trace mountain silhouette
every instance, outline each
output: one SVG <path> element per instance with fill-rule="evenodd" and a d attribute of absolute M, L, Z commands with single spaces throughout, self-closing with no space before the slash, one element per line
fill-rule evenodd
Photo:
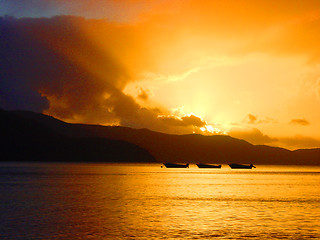
<path fill-rule="evenodd" d="M 54 125 L 59 126 L 61 131 L 68 129 L 71 125 L 45 115 L 28 112 L 17 112 L 17 113 L 0 110 L 0 123 L 1 143 L 0 148 L 2 161 L 37 161 L 84 162 L 155 162 L 155 158 L 148 152 L 144 149 L 131 143 L 119 140 L 112 140 L 107 138 L 91 137 L 75 137 L 61 133 L 50 127 Z M 23 117 L 24 113 L 26 117 Z"/>
<path fill-rule="evenodd" d="M 292 151 L 282 148 L 260 145 L 254 145 L 242 140 L 223 135 L 206 136 L 197 134 L 179 135 L 175 135 L 156 132 L 146 129 L 135 129 L 126 127 L 114 126 L 106 126 L 82 124 L 72 124 L 64 122 L 43 114 L 26 111 L 1 111 L 1 118 L 8 119 L 13 117 L 14 121 L 7 120 L 8 127 L 3 125 L 3 120 L 1 120 L 2 128 L 8 129 L 7 137 L 9 141 L 5 144 L 10 146 L 10 141 L 15 143 L 19 139 L 35 139 L 33 141 L 46 139 L 46 145 L 42 148 L 47 150 L 50 146 L 54 146 L 60 149 L 73 149 L 73 146 L 81 147 L 86 154 L 82 153 L 81 156 L 86 156 L 90 159 L 90 153 L 97 159 L 101 159 L 106 154 L 107 161 L 124 161 L 125 156 L 122 155 L 130 145 L 140 149 L 140 153 L 145 157 L 131 157 L 136 153 L 130 152 L 126 161 L 131 162 L 143 161 L 144 162 L 151 162 L 155 161 L 162 162 L 215 163 L 226 164 L 231 162 L 263 164 L 306 165 L 320 165 L 320 148 L 312 149 L 303 149 Z M 50 160 L 57 161 L 59 157 L 68 159 L 71 156 L 64 157 L 65 152 L 61 150 L 59 154 L 53 155 Z M 118 154 L 116 151 L 112 157 L 107 149 L 113 149 L 115 148 L 110 146 L 116 143 L 120 144 L 115 149 L 120 149 Z M 22 126 L 20 131 L 15 125 Z M 80 161 L 86 161 L 79 156 Z M 145 151 L 144 156 L 141 151 Z"/>

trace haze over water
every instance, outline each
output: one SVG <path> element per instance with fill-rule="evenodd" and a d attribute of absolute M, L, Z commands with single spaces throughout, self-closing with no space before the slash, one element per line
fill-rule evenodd
<path fill-rule="evenodd" d="M 1 163 L 0 174 L 0 198 L 1 222 L 0 233 L 1 239 L 311 239 L 320 239 L 320 167 L 259 166 L 251 170 L 232 170 L 224 164 L 221 169 L 198 169 L 194 164 L 188 169 L 171 169 L 161 168 L 159 164 L 144 165 L 94 164 L 43 164 Z"/>

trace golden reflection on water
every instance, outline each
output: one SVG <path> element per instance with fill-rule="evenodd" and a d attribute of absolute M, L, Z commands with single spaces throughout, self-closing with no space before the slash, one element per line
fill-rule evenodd
<path fill-rule="evenodd" d="M 160 164 L 144 165 L 90 164 L 46 164 L 48 165 L 25 166 L 21 168 L 11 168 L 11 173 L 1 174 L 1 196 L 3 219 L 6 219 L 4 226 L 7 231 L 0 233 L 8 239 L 14 239 L 17 235 L 32 239 L 36 238 L 55 239 L 214 239 L 274 239 L 285 238 L 293 239 L 320 238 L 320 187 L 320 167 L 259 166 L 251 170 L 232 170 L 225 166 L 220 169 L 199 169 L 193 165 L 188 169 L 171 169 L 161 168 Z M 18 233 L 14 229 L 21 229 Z"/>
<path fill-rule="evenodd" d="M 124 205 L 119 205 L 129 229 L 143 229 L 152 237 L 156 233 L 168 237 L 181 237 L 186 238 L 190 236 L 202 238 L 220 237 L 241 238 L 254 237 L 258 238 L 262 237 L 275 238 L 297 233 L 297 227 L 309 229 L 305 236 L 312 236 L 319 228 L 317 207 L 319 207 L 319 180 L 319 169 L 303 167 L 303 172 L 300 167 L 275 167 L 263 166 L 253 170 L 210 169 L 206 170 L 194 168 L 186 169 L 161 169 L 157 166 L 147 167 L 141 166 L 127 172 L 127 182 L 122 182 L 120 192 L 125 193 L 120 202 L 125 201 Z"/>

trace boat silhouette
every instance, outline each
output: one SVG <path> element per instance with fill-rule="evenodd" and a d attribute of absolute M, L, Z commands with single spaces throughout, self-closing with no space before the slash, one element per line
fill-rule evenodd
<path fill-rule="evenodd" d="M 164 163 L 164 166 L 167 168 L 189 168 L 189 164 L 184 164 L 170 163 Z"/>
<path fill-rule="evenodd" d="M 233 163 L 228 165 L 231 167 L 229 168 L 234 169 L 248 169 L 257 168 L 252 164 L 248 165 L 240 164 Z"/>
<path fill-rule="evenodd" d="M 215 165 L 200 163 L 196 164 L 198 167 L 199 168 L 221 168 L 221 165 Z"/>

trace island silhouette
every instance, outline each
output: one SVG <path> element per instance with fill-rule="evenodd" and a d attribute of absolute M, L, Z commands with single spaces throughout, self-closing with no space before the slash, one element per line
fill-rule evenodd
<path fill-rule="evenodd" d="M 301 149 L 292 151 L 282 148 L 263 145 L 253 145 L 243 140 L 224 135 L 205 136 L 198 134 L 176 135 L 157 132 L 146 129 L 135 129 L 127 127 L 80 124 L 67 123 L 43 114 L 27 111 L 10 111 L 0 110 L 1 150 L 2 154 L 1 161 L 59 161 L 92 162 L 171 162 L 204 163 L 227 164 L 231 162 L 243 163 L 266 164 L 295 165 L 320 165 L 320 148 L 308 149 Z"/>

